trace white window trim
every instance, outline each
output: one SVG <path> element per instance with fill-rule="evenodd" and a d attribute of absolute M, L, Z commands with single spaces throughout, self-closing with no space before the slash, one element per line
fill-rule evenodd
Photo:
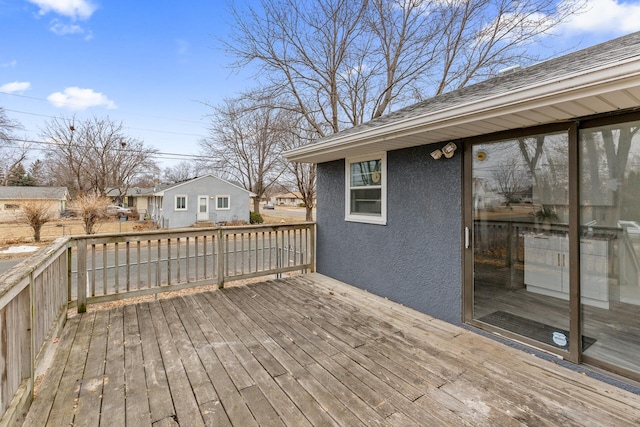
<path fill-rule="evenodd" d="M 231 206 L 230 195 L 217 195 L 216 198 L 216 202 L 215 206 L 216 210 L 230 210 L 231 208 Z M 219 208 L 218 201 L 218 200 L 222 198 L 227 198 L 228 200 L 228 207 L 226 208 Z"/>
<path fill-rule="evenodd" d="M 345 159 L 345 221 L 367 223 L 381 225 L 386 225 L 387 215 L 387 152 L 382 152 Z M 380 186 L 381 188 L 381 212 L 380 216 L 352 214 L 350 210 L 351 202 L 351 189 L 350 184 L 351 180 L 350 173 L 350 164 L 375 159 L 381 159 L 381 171 L 382 177 Z"/>
<path fill-rule="evenodd" d="M 174 210 L 177 211 L 187 211 L 188 209 L 188 196 L 186 195 L 175 195 L 174 200 Z M 185 207 L 183 208 L 178 208 L 177 198 L 184 198 L 185 200 Z"/>

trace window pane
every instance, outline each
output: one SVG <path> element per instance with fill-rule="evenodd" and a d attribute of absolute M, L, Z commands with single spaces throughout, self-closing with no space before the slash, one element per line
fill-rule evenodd
<path fill-rule="evenodd" d="M 185 209 L 186 207 L 186 197 L 182 196 L 178 197 L 176 197 L 176 209 Z"/>
<path fill-rule="evenodd" d="M 382 178 L 381 169 L 381 159 L 352 163 L 350 167 L 351 183 L 351 187 L 370 186 L 376 186 L 381 185 Z"/>
<path fill-rule="evenodd" d="M 580 200 L 581 252 L 580 260 L 583 333 L 583 342 L 589 339 L 593 343 L 583 353 L 635 372 L 640 372 L 638 331 L 640 312 L 640 121 L 582 130 L 580 134 Z"/>
<path fill-rule="evenodd" d="M 353 189 L 351 192 L 351 213 L 355 214 L 374 215 L 379 216 L 381 213 L 381 189 Z"/>
<path fill-rule="evenodd" d="M 480 321 L 564 351 L 569 351 L 570 313 L 568 215 L 569 204 L 567 191 L 569 174 L 568 159 L 569 137 L 567 132 L 534 135 L 472 146 L 472 173 L 471 177 L 473 225 L 472 239 L 473 255 L 473 317 Z"/>

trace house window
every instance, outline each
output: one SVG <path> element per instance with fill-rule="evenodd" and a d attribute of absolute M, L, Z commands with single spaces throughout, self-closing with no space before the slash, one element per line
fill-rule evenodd
<path fill-rule="evenodd" d="M 378 224 L 386 224 L 386 153 L 379 154 L 362 157 L 347 159 L 346 164 L 346 187 L 345 220 Z"/>
<path fill-rule="evenodd" d="M 217 196 L 216 200 L 216 209 L 219 210 L 229 210 L 230 208 L 230 196 Z"/>
<path fill-rule="evenodd" d="M 182 210 L 186 211 L 187 209 L 187 196 L 185 195 L 176 195 L 175 198 L 175 210 L 178 211 Z"/>

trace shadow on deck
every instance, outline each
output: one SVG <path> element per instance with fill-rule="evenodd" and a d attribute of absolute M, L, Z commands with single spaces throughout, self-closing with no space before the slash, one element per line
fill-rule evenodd
<path fill-rule="evenodd" d="M 351 287 L 316 273 L 87 313 L 70 317 L 57 345 L 54 360 L 38 390 L 25 425 L 155 426 L 252 425 L 436 426 L 521 425 L 640 425 L 640 397 L 557 365 Z"/>

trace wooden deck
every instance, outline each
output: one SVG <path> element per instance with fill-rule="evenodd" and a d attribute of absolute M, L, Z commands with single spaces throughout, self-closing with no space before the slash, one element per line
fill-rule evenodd
<path fill-rule="evenodd" d="M 531 355 L 316 274 L 307 275 L 87 313 L 70 318 L 57 345 L 54 361 L 39 389 L 25 424 L 37 426 L 226 426 L 306 426 L 411 426 L 470 426 L 555 425 L 640 426 L 640 397 Z"/>

